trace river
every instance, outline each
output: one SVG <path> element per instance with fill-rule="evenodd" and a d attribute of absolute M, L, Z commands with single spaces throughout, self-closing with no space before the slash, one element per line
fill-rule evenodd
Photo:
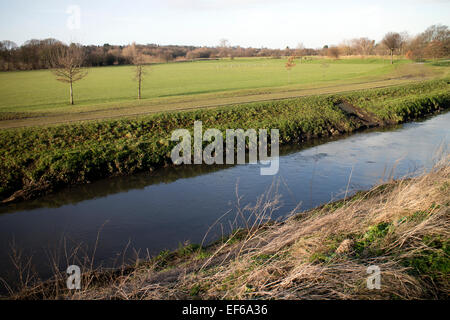
<path fill-rule="evenodd" d="M 329 140 L 317 140 L 301 146 L 291 146 L 282 148 L 279 174 L 275 177 L 261 176 L 259 165 L 242 165 L 223 167 L 194 166 L 162 169 L 155 172 L 102 180 L 86 185 L 72 187 L 36 200 L 0 207 L 0 276 L 12 283 L 14 276 L 10 258 L 12 242 L 23 251 L 24 256 L 31 257 L 36 270 L 44 278 L 52 274 L 49 265 L 50 258 L 55 252 L 61 258 L 60 265 L 64 267 L 64 246 L 69 250 L 79 244 L 91 255 L 95 246 L 95 265 L 116 266 L 126 248 L 125 258 L 131 258 L 135 249 L 144 257 L 147 253 L 154 255 L 164 249 L 174 249 L 184 242 L 200 243 L 208 229 L 219 217 L 229 212 L 221 221 L 226 228 L 229 221 L 234 220 L 237 200 L 236 189 L 243 205 L 253 203 L 273 185 L 278 185 L 277 193 L 281 196 L 282 206 L 274 213 L 274 218 L 284 217 L 300 204 L 300 210 L 306 210 L 343 197 L 345 193 L 368 188 L 390 177 L 391 173 L 396 177 L 419 173 L 432 166 L 440 148 L 448 148 L 450 133 L 450 111 L 425 120 L 383 129 L 367 131 Z M 221 235 L 216 227 L 210 235 L 210 239 Z"/>

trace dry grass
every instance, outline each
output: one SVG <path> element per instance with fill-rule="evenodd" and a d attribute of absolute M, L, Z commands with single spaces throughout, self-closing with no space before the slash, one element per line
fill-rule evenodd
<path fill-rule="evenodd" d="M 236 218 L 247 227 L 205 249 L 171 253 L 114 273 L 90 276 L 89 285 L 85 285 L 82 291 L 59 294 L 57 296 L 72 299 L 448 299 L 450 287 L 448 274 L 449 270 L 450 198 L 450 156 L 438 161 L 433 169 L 417 177 L 388 182 L 367 192 L 360 192 L 352 198 L 329 204 L 313 210 L 294 215 L 283 222 L 269 222 L 272 212 L 280 205 L 273 189 L 270 196 L 262 197 L 255 206 L 239 209 Z M 366 286 L 367 268 L 373 264 L 381 269 L 381 290 L 371 290 Z M 15 298 L 28 297 L 22 293 Z M 43 298 L 56 298 L 47 295 Z"/>

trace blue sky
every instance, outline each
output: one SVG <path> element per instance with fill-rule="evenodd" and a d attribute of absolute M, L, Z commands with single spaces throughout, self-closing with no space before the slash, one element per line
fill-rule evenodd
<path fill-rule="evenodd" d="M 11 40 L 20 45 L 25 41 L 33 38 L 40 39 L 51 37 L 67 42 L 73 41 L 85 44 L 127 44 L 132 42 L 143 43 L 203 45 L 212 46 L 217 45 L 222 38 L 228 39 L 232 45 L 278 48 L 295 47 L 301 42 L 308 47 L 321 47 L 326 44 L 337 44 L 346 39 L 363 36 L 378 40 L 388 31 L 407 31 L 411 34 L 417 34 L 430 25 L 439 23 L 450 25 L 450 0 L 400 0 L 380 1 L 283 0 L 131 0 L 70 0 L 0 0 L 0 40 Z M 68 28 L 67 23 L 70 16 L 67 12 L 68 6 L 77 5 L 81 11 L 80 28 L 75 30 Z"/>

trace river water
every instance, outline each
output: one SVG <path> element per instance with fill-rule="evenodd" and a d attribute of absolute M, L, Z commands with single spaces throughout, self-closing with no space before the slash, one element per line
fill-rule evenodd
<path fill-rule="evenodd" d="M 32 257 L 33 264 L 42 277 L 48 277 L 51 273 L 49 266 L 50 257 L 55 253 L 63 259 L 65 246 L 68 250 L 80 244 L 91 256 L 95 247 L 95 265 L 111 266 L 118 263 L 120 257 L 131 258 L 134 248 L 142 255 L 155 254 L 165 249 L 174 249 L 184 242 L 200 243 L 208 229 L 219 217 L 229 212 L 220 222 L 226 228 L 235 217 L 237 196 L 241 197 L 241 205 L 252 204 L 272 186 L 276 185 L 283 206 L 274 213 L 274 218 L 286 216 L 298 205 L 304 210 L 344 197 L 345 193 L 369 188 L 387 178 L 393 173 L 395 177 L 422 172 L 432 166 L 439 149 L 448 148 L 450 133 L 450 111 L 419 122 L 415 122 L 380 130 L 369 131 L 331 140 L 318 140 L 307 144 L 282 148 L 279 173 L 276 177 L 260 176 L 260 165 L 214 166 L 195 166 L 160 169 L 155 172 L 103 180 L 87 185 L 71 187 L 57 193 L 32 201 L 0 207 L 0 277 L 13 283 L 14 275 L 10 257 L 12 244 L 23 251 L 23 256 Z M 219 236 L 221 231 L 217 228 L 210 233 L 210 239 Z M 61 267 L 66 267 L 64 261 L 60 261 Z"/>

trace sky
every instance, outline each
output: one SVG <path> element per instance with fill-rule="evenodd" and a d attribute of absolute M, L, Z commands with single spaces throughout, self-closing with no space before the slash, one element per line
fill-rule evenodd
<path fill-rule="evenodd" d="M 404 32 L 414 35 L 424 31 L 429 25 L 438 24 L 450 25 L 450 0 L 306 0 L 107 0 L 0 0 L 0 40 L 11 40 L 20 45 L 30 39 L 56 38 L 67 43 L 72 42 L 100 45 L 105 43 L 125 45 L 134 42 L 142 44 L 216 46 L 223 39 L 227 39 L 231 45 L 245 47 L 294 48 L 301 42 L 305 47 L 319 48 L 325 45 L 338 44 L 344 40 L 359 37 L 381 40 L 384 34 L 391 31 Z"/>

